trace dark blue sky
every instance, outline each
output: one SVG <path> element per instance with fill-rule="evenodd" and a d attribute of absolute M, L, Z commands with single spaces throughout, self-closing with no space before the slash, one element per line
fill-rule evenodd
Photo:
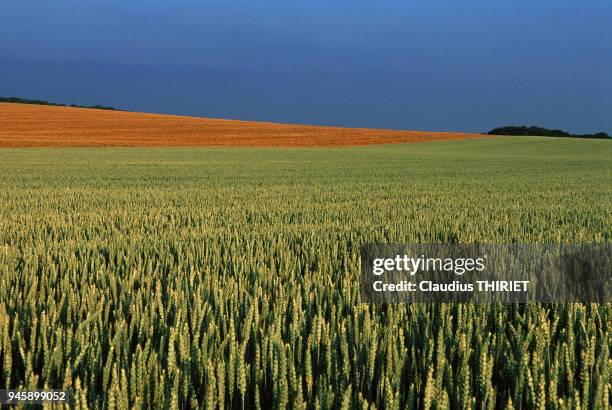
<path fill-rule="evenodd" d="M 284 0 L 172 0 L 127 1 L 123 0 L 2 0 L 0 11 L 0 96 L 18 96 L 87 104 L 108 104 L 132 110 L 258 120 L 371 127 L 482 132 L 499 125 L 520 124 L 562 128 L 572 132 L 612 131 L 612 0 L 424 0 L 410 1 L 314 0 L 297 2 Z"/>

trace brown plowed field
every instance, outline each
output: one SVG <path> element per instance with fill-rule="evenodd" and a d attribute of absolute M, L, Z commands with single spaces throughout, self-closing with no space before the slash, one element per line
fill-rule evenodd
<path fill-rule="evenodd" d="M 154 114 L 49 106 L 0 103 L 0 147 L 50 147 L 141 146 L 273 146 L 286 147 L 347 146 L 449 140 L 482 137 L 478 134 L 403 131 L 296 125 L 216 119 Z"/>

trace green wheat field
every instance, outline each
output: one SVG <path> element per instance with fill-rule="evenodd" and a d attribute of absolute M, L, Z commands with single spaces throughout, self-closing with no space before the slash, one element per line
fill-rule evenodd
<path fill-rule="evenodd" d="M 367 242 L 424 243 L 609 243 L 612 239 L 612 145 L 609 141 L 526 137 L 503 137 L 486 139 L 337 149 L 182 148 L 0 149 L 0 388 L 64 388 L 71 391 L 75 408 L 318 408 L 322 409 L 503 408 L 610 408 L 612 387 L 611 358 L 612 305 L 524 305 L 421 304 L 384 306 L 361 303 L 359 292 L 360 246 Z"/>

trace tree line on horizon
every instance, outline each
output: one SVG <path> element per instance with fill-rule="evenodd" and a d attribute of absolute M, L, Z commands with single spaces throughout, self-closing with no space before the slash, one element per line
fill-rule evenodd
<path fill-rule="evenodd" d="M 16 97 L 0 97 L 0 102 L 9 103 L 31 104 L 36 105 L 61 106 L 65 107 L 82 108 L 98 109 L 107 110 L 119 110 L 116 108 L 111 106 L 95 105 L 80 105 L 72 103 L 70 104 L 55 103 L 43 100 L 32 99 L 28 99 Z"/>
<path fill-rule="evenodd" d="M 593 134 L 572 134 L 561 130 L 544 128 L 535 126 L 505 126 L 503 127 L 499 127 L 492 130 L 486 134 L 491 135 L 525 136 L 536 136 L 557 137 L 580 138 L 586 138 L 607 139 L 612 137 L 605 132 L 601 132 Z"/>

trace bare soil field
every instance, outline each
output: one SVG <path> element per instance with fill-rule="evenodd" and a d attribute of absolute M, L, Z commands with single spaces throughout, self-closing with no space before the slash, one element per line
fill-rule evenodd
<path fill-rule="evenodd" d="M 0 103 L 0 147 L 74 147 L 119 146 L 133 147 L 148 146 L 246 146 L 311 147 L 355 146 L 462 139 L 484 137 L 480 134 L 391 130 L 299 125 L 203 118 L 182 116 L 37 105 Z"/>

